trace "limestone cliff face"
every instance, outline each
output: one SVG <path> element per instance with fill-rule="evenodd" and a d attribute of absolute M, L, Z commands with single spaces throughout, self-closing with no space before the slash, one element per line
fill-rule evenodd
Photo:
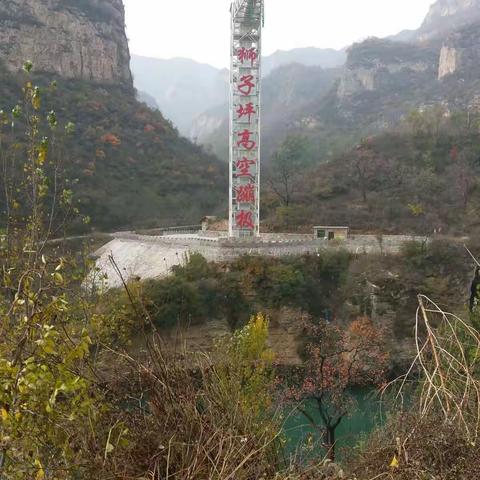
<path fill-rule="evenodd" d="M 433 23 L 439 19 L 437 18 L 449 17 L 453 16 L 462 12 L 478 4 L 477 0 L 439 0 L 431 6 L 424 23 L 426 25 Z"/>
<path fill-rule="evenodd" d="M 480 19 L 480 0 L 439 0 L 432 5 L 429 12 L 417 34 L 418 40 L 427 40 L 432 38 L 441 36 L 447 32 L 467 25 Z"/>
<path fill-rule="evenodd" d="M 337 92 L 340 99 L 354 95 L 362 91 L 372 91 L 375 89 L 376 79 L 376 68 L 371 68 L 369 69 L 364 67 L 354 68 L 349 68 L 347 67 L 343 74 Z"/>
<path fill-rule="evenodd" d="M 283 307 L 282 309 L 265 312 L 271 320 L 269 331 L 269 345 L 275 353 L 276 361 L 279 365 L 288 366 L 297 366 L 302 364 L 300 353 L 304 339 L 303 331 L 307 316 L 298 310 Z M 231 330 L 226 320 L 211 320 L 205 325 L 192 325 L 186 329 L 176 328 L 169 332 L 164 332 L 166 347 L 178 351 L 185 347 L 191 351 L 211 351 L 218 339 L 231 334 Z"/>
<path fill-rule="evenodd" d="M 414 91 L 419 91 L 419 85 L 426 82 L 435 89 L 435 80 L 441 80 L 457 74 L 464 80 L 471 79 L 480 72 L 477 67 L 480 63 L 480 0 L 438 0 L 432 6 L 420 29 L 413 33 L 408 43 L 398 41 L 371 39 L 350 48 L 345 70 L 337 91 L 339 100 L 348 99 L 362 93 L 383 91 L 395 95 L 409 87 Z"/>
<path fill-rule="evenodd" d="M 443 78 L 456 72 L 457 68 L 459 64 L 459 52 L 456 48 L 444 45 L 441 50 L 440 54 L 439 69 L 439 81 Z"/>
<path fill-rule="evenodd" d="M 392 92 L 422 78 L 435 76 L 437 67 L 437 60 L 435 52 L 427 48 L 414 45 L 372 38 L 362 43 L 354 45 L 349 51 L 346 67 L 342 75 L 337 91 L 337 97 L 341 100 L 346 100 L 350 97 L 367 92 L 373 92 L 377 90 L 392 89 Z"/>
<path fill-rule="evenodd" d="M 438 79 L 442 80 L 454 75 L 463 80 L 461 81 L 469 81 L 476 80 L 480 72 L 480 22 L 477 22 L 455 32 L 449 35 L 444 41 L 440 54 Z"/>
<path fill-rule="evenodd" d="M 132 85 L 132 78 L 129 66 L 130 56 L 124 25 L 124 9 L 122 0 L 1 0 L 0 5 L 0 58 L 10 71 L 18 71 L 26 60 L 32 60 L 36 71 L 53 73 L 65 78 L 89 80 L 101 83 L 122 83 Z"/>

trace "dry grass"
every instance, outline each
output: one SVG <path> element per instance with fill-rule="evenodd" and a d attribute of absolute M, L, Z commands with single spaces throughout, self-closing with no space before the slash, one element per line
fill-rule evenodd
<path fill-rule="evenodd" d="M 372 436 L 367 444 L 349 467 L 350 476 L 347 478 L 362 480 L 386 479 L 405 480 L 473 480 L 479 478 L 478 469 L 478 458 L 480 458 L 480 449 L 478 445 L 469 443 L 461 429 L 457 425 L 445 423 L 437 416 L 423 417 L 420 422 L 416 415 L 398 416 L 387 428 L 380 430 Z M 402 443 L 402 453 L 399 459 L 399 468 L 389 467 L 393 457 L 398 454 L 398 443 Z M 401 440 L 408 438 L 406 444 Z"/>
<path fill-rule="evenodd" d="M 350 469 L 353 478 L 360 480 L 388 479 L 405 480 L 463 480 L 479 478 L 478 470 L 480 422 L 480 382 L 478 378 L 479 371 L 480 335 L 472 326 L 458 317 L 444 311 L 435 303 L 426 297 L 420 295 L 416 321 L 416 334 L 417 356 L 408 373 L 394 382 L 387 388 L 397 388 L 394 407 L 395 414 L 385 428 L 380 429 L 373 435 L 357 457 L 351 462 Z M 414 401 L 410 405 L 404 400 L 413 392 Z M 398 466 L 390 466 L 394 456 L 398 461 Z"/>
<path fill-rule="evenodd" d="M 274 478 L 282 463 L 280 435 L 281 425 L 274 413 L 268 412 L 260 416 L 245 406 L 239 393 L 237 370 L 231 365 L 231 375 L 225 375 L 225 364 L 220 367 L 206 355 L 194 354 L 173 354 L 164 348 L 158 336 L 149 346 L 149 359 L 145 362 L 139 362 L 125 355 L 121 359 L 123 363 L 114 388 L 118 393 L 119 398 L 128 399 L 129 411 L 124 420 L 129 430 L 130 444 L 112 464 L 113 478 L 125 479 L 171 480 L 175 479 L 188 480 L 210 479 L 227 480 L 252 480 Z"/>

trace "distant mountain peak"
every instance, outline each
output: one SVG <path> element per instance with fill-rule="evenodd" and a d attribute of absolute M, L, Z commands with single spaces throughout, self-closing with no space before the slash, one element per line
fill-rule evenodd
<path fill-rule="evenodd" d="M 199 122 L 202 127 L 206 124 L 213 126 L 216 122 L 206 122 L 208 112 L 217 107 L 223 107 L 228 102 L 229 76 L 229 69 L 221 69 L 186 58 L 158 59 L 134 55 L 131 62 L 136 88 L 141 92 L 146 92 L 156 99 L 162 113 L 176 125 L 181 133 L 193 137 L 201 136 L 199 132 Z M 301 65 L 328 68 L 338 67 L 344 65 L 346 58 L 345 50 L 323 49 L 309 47 L 283 51 L 279 50 L 272 54 L 263 58 L 262 74 L 266 77 L 279 67 L 295 64 L 295 71 Z"/>
<path fill-rule="evenodd" d="M 435 21 L 436 17 L 448 17 L 456 15 L 465 11 L 471 8 L 479 5 L 478 0 L 439 0 L 431 6 L 428 14 L 425 21 L 428 24 L 431 20 Z"/>
<path fill-rule="evenodd" d="M 329 48 L 324 49 L 313 47 L 307 47 L 305 48 L 296 48 L 288 51 L 278 50 L 271 55 L 264 57 L 263 66 L 263 72 L 265 76 L 269 74 L 278 67 L 292 63 L 297 63 L 308 66 L 321 66 L 324 68 L 335 68 L 344 65 L 346 58 L 346 52 L 343 50 L 337 50 Z"/>
<path fill-rule="evenodd" d="M 424 40 L 440 36 L 453 30 L 472 23 L 480 19 L 480 0 L 437 0 L 431 7 L 423 23 L 418 32 L 418 39 Z"/>

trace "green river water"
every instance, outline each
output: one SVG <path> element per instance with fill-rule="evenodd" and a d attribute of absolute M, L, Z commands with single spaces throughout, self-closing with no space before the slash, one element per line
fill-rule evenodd
<path fill-rule="evenodd" d="M 336 431 L 336 446 L 337 458 L 340 462 L 364 438 L 380 423 L 381 409 L 380 401 L 375 392 L 369 389 L 358 389 L 351 392 L 356 401 L 356 410 L 349 416 L 344 418 Z M 307 459 L 309 455 L 318 455 L 322 439 L 318 431 L 312 427 L 306 418 L 299 411 L 287 416 L 284 428 L 287 439 L 287 451 L 290 456 L 303 449 L 303 454 Z M 320 416 L 313 401 L 306 404 L 309 413 L 321 424 Z M 310 452 L 308 445 L 313 447 Z"/>

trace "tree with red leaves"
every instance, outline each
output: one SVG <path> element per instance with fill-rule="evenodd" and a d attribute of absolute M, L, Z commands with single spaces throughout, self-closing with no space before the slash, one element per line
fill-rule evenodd
<path fill-rule="evenodd" d="M 101 136 L 100 140 L 105 143 L 109 144 L 113 146 L 118 146 L 122 143 L 121 142 L 120 138 L 116 135 L 112 133 L 108 133 Z"/>
<path fill-rule="evenodd" d="M 354 410 L 355 402 L 350 392 L 353 387 L 377 386 L 383 383 L 388 362 L 383 331 L 375 327 L 369 318 L 363 317 L 354 321 L 345 328 L 322 321 L 317 324 L 309 323 L 306 328 L 310 342 L 306 347 L 307 359 L 302 369 L 298 373 L 295 383 L 287 392 L 287 400 L 299 402 L 298 409 L 308 420 L 314 428 L 322 432 L 329 459 L 335 460 L 335 433 L 342 420 Z M 319 425 L 305 406 L 305 401 L 313 401 L 322 421 Z"/>

